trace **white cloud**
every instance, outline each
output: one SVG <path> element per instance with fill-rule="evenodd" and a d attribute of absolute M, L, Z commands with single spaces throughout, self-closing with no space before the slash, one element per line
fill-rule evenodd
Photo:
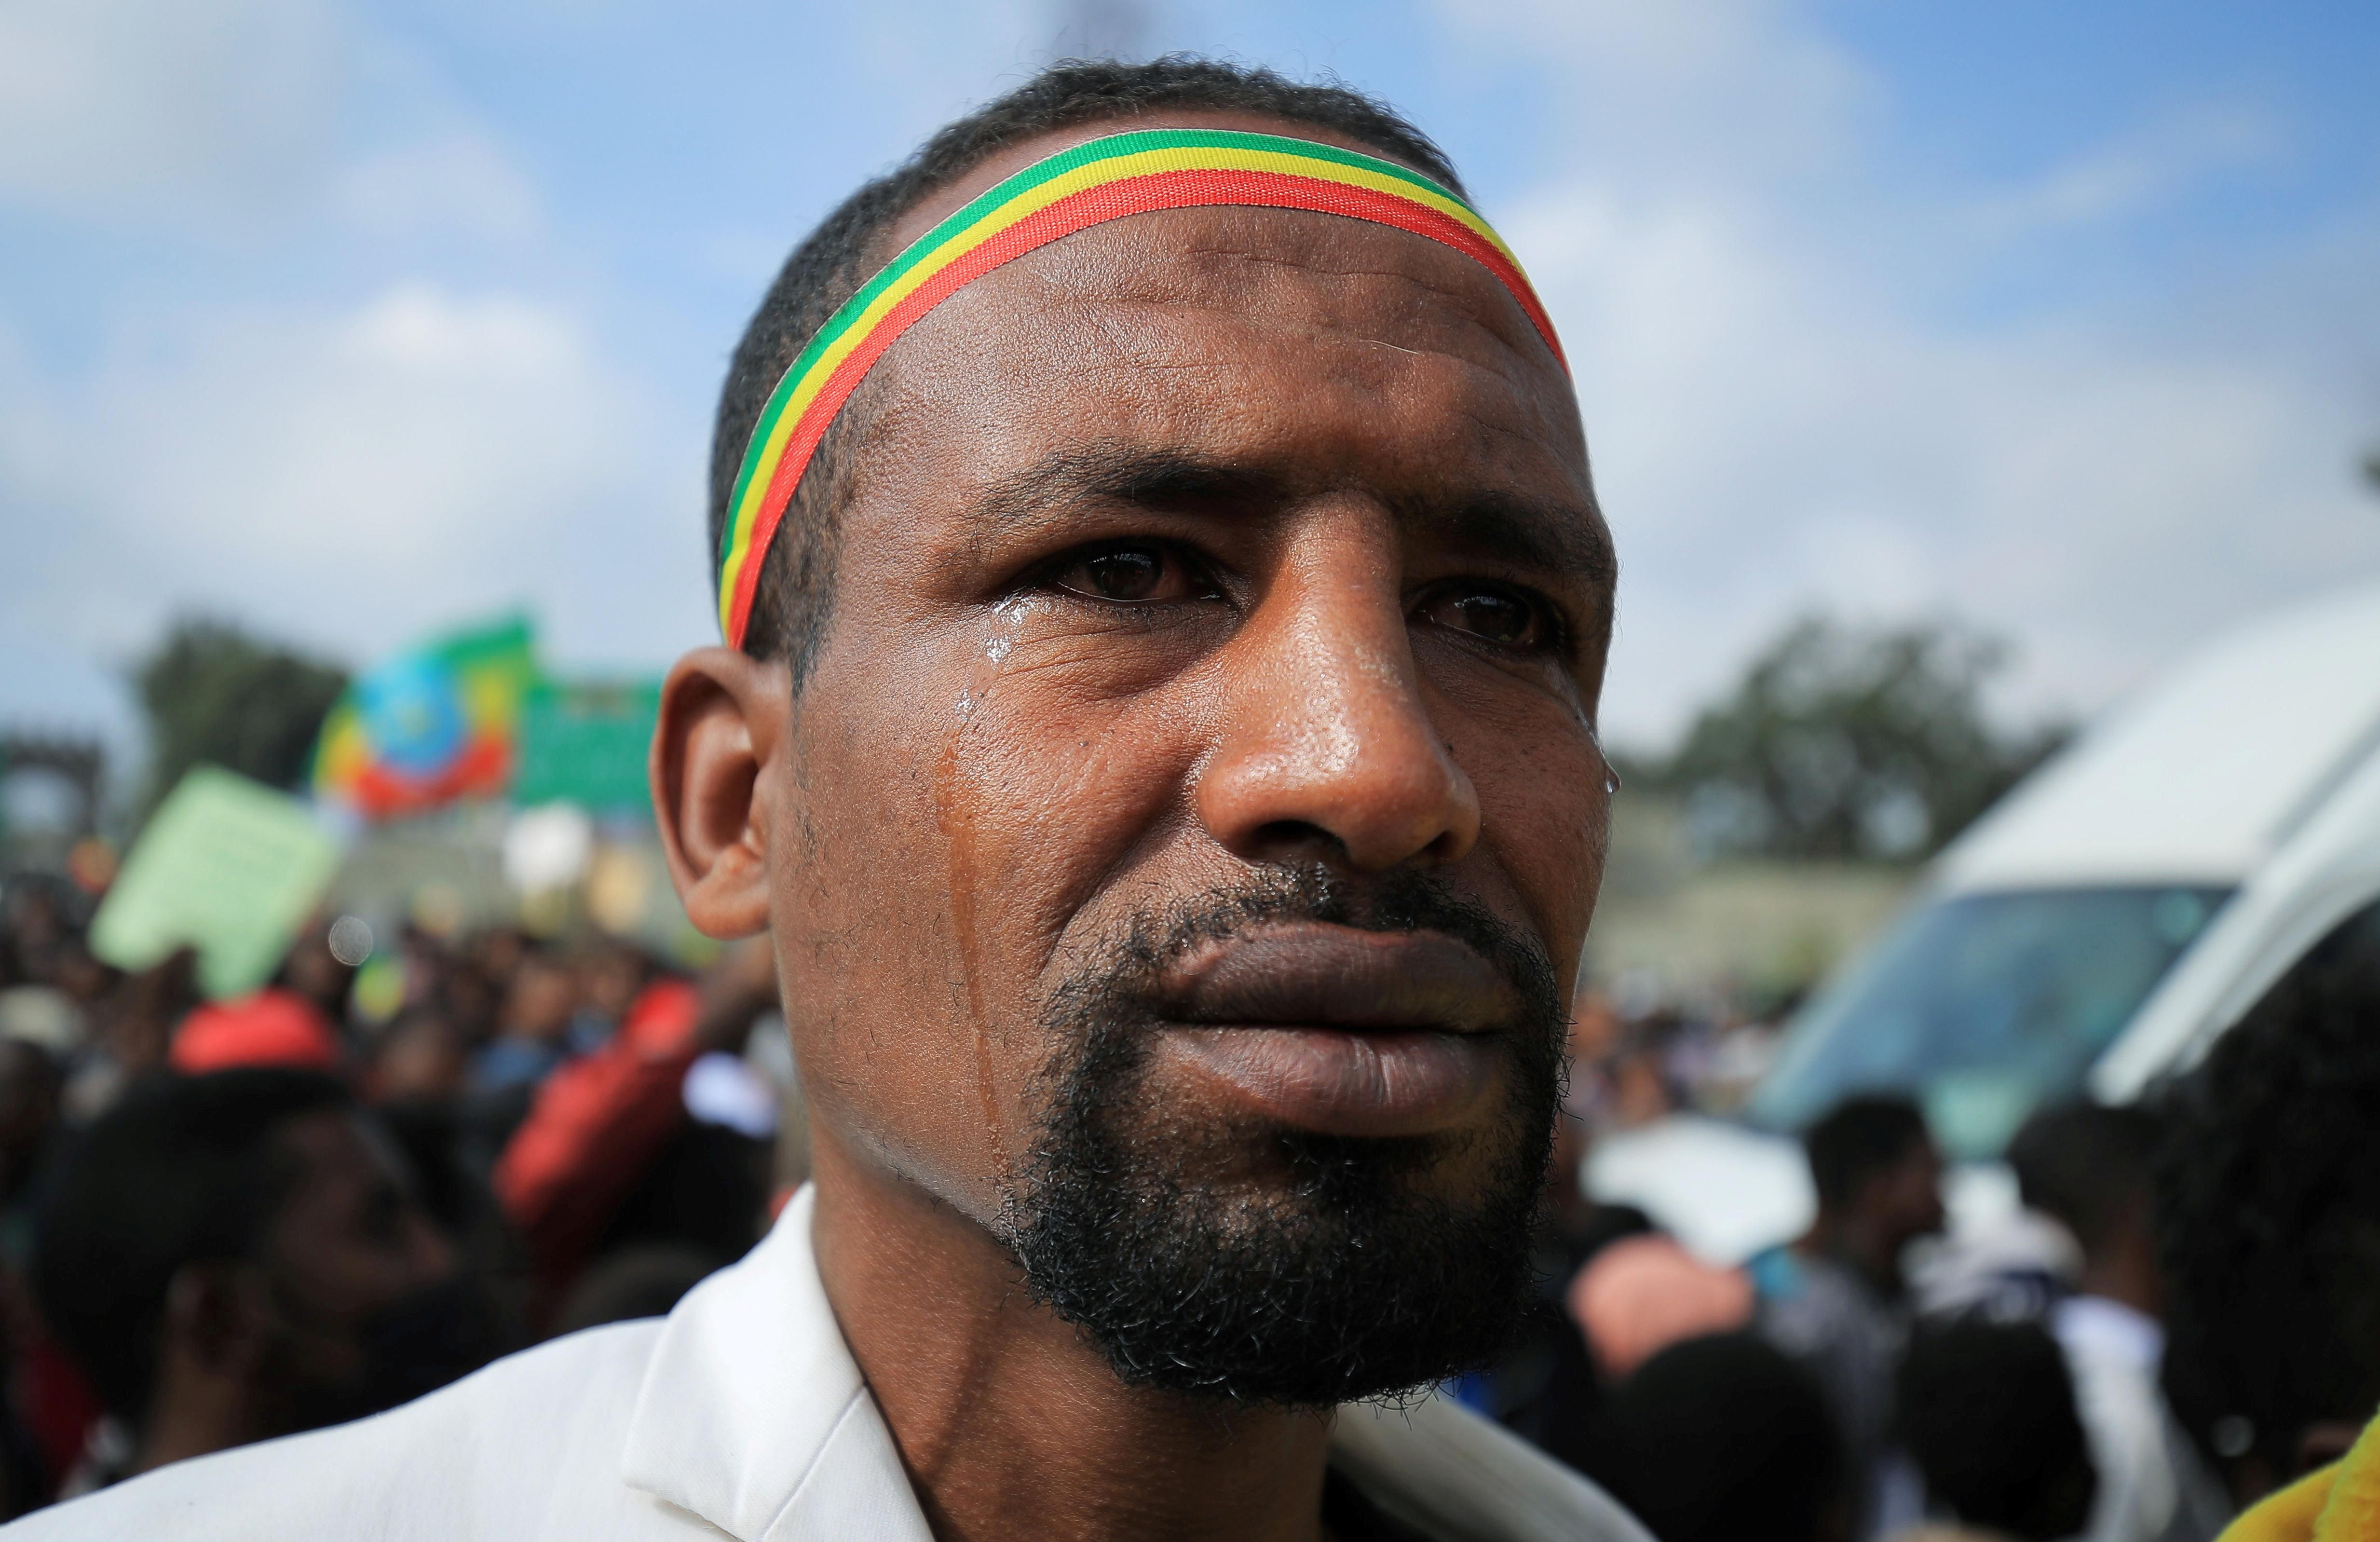
<path fill-rule="evenodd" d="M 524 242 L 540 234 L 543 222 L 538 196 L 517 167 L 485 138 L 451 126 L 435 135 L 362 156 L 341 169 L 330 192 L 331 205 L 346 225 L 376 236 L 401 237 L 443 231 L 460 232 L 502 242 Z"/>
<path fill-rule="evenodd" d="M 610 592 L 585 594 L 573 553 L 591 524 L 626 523 L 656 503 L 650 467 L 660 459 L 647 410 L 576 317 L 548 303 L 505 296 L 468 296 L 408 282 L 341 314 L 260 311 L 214 316 L 167 344 L 123 347 L 80 387 L 55 391 L 58 452 L 39 467 L 16 461 L 18 487 L 0 491 L 9 504 L 56 510 L 76 535 L 51 557 L 49 582 L 0 589 L 10 610 L 102 655 L 129 656 L 175 609 L 238 610 L 269 631 L 298 634 L 355 659 L 396 644 L 425 627 L 525 600 L 570 622 L 600 652 L 606 636 L 625 637 L 629 656 L 698 628 L 701 615 L 691 514 L 630 547 Z M 686 560 L 656 570 L 653 559 L 682 545 Z M 643 601 L 605 620 L 626 595 Z"/>
<path fill-rule="evenodd" d="M 446 232 L 510 241 L 534 235 L 541 220 L 534 191 L 506 154 L 403 45 L 335 0 L 18 0 L 0 8 L 0 202 L 107 226 L 249 240 L 322 217 L 372 238 Z"/>
<path fill-rule="evenodd" d="M 198 6 L 173 0 L 18 0 L 0 12 L 0 193 L 38 207 L 80 215 L 237 217 L 285 200 L 291 188 L 315 184 L 327 171 L 346 60 L 339 20 L 322 0 L 215 0 Z"/>
<path fill-rule="evenodd" d="M 2069 159 L 2027 184 L 1974 199 L 1962 212 L 1977 236 L 2002 239 L 2059 226 L 2100 222 L 2151 211 L 2188 186 L 2208 176 L 2274 159 L 2285 147 L 2279 128 L 2264 114 L 2237 107 L 2204 108 L 2175 115 Z"/>
<path fill-rule="evenodd" d="M 1803 6 L 1791 0 L 1439 0 L 1448 42 L 1461 49 L 1500 53 L 1552 73 L 1550 101 L 1578 145 L 1593 153 L 1612 186 L 1670 190 L 1712 179 L 1747 187 L 1767 178 L 1833 170 L 1856 154 L 1858 130 L 1882 102 L 1881 89 L 1859 60 L 1815 29 L 1798 24 Z"/>

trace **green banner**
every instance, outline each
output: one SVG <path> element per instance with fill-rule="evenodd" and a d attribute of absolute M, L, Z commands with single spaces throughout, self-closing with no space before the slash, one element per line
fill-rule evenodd
<path fill-rule="evenodd" d="M 520 722 L 519 758 L 512 795 L 516 804 L 525 806 L 565 799 L 597 811 L 641 811 L 650 806 L 646 759 L 660 710 L 660 680 L 607 684 L 539 682 L 524 698 Z"/>

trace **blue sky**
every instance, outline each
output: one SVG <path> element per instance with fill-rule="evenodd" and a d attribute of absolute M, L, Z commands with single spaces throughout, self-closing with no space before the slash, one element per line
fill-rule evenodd
<path fill-rule="evenodd" d="M 358 662 L 424 631 L 520 601 L 565 665 L 650 669 L 708 636 L 699 492 L 709 409 L 726 350 L 783 252 L 832 201 L 946 117 L 1069 48 L 1191 49 L 1347 79 L 1402 106 L 1446 145 L 1545 291 L 1572 354 L 1625 576 L 1607 722 L 1622 742 L 1659 743 L 1786 619 L 1815 606 L 1862 617 L 1957 614 L 2018 643 L 2009 710 L 2089 710 L 2222 622 L 2380 571 L 2380 507 L 2351 470 L 2379 432 L 2380 11 L 2369 6 L 2005 0 L 1990 7 L 1838 0 L 1301 3 L 883 0 L 863 7 L 481 0 L 0 0 L 0 718 L 130 731 L 121 669 L 177 611 L 208 610 Z"/>

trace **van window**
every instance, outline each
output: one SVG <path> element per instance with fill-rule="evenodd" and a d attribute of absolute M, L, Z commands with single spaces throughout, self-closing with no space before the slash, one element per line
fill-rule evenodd
<path fill-rule="evenodd" d="M 1936 902 L 1905 918 L 1861 965 L 1813 1000 L 1791 1026 L 1779 1063 L 1749 1104 L 1754 1121 L 1782 1130 L 1799 1129 L 1852 1092 L 1894 1089 L 1919 1098 L 1945 1150 L 1965 1160 L 1995 1157 L 2034 1106 L 2078 1094 L 2089 1066 L 2122 1028 L 2181 952 L 2198 937 L 2229 892 L 2209 887 L 2126 887 L 1973 894 Z"/>

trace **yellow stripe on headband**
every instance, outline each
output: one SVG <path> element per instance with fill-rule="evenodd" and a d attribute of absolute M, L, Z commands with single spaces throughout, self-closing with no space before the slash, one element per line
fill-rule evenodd
<path fill-rule="evenodd" d="M 1549 320 L 1511 251 L 1474 210 L 1441 184 L 1387 160 L 1294 138 L 1229 131 L 1152 130 L 1106 136 L 1059 152 L 1001 182 L 921 237 L 841 306 L 790 366 L 763 407 L 731 494 L 722 540 L 719 599 L 722 632 L 732 646 L 743 646 L 762 562 L 804 471 L 836 412 L 892 342 L 952 293 L 982 273 L 1079 229 L 1133 213 L 1168 208 L 1232 205 L 1292 208 L 1332 213 L 1406 229 L 1473 256 L 1500 279 L 1557 357 L 1563 357 Z"/>

